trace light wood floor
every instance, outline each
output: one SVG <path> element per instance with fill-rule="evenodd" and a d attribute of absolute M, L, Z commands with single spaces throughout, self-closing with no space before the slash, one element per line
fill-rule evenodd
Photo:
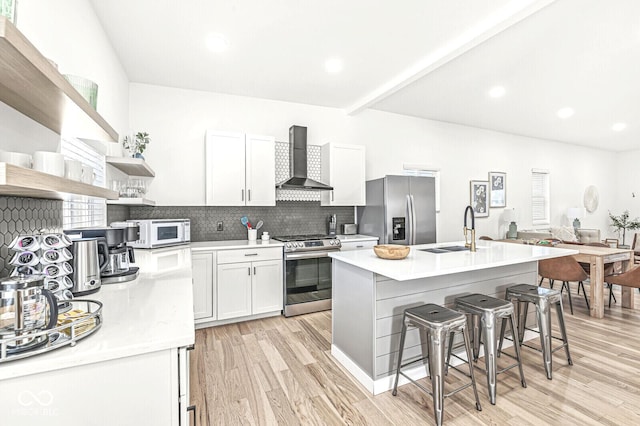
<path fill-rule="evenodd" d="M 197 404 L 198 425 L 279 424 L 283 425 L 312 424 L 399 425 L 434 424 L 431 398 L 410 384 L 400 387 L 397 398 L 388 392 L 375 396 L 368 393 L 343 370 L 330 354 L 331 330 L 331 311 L 288 318 L 278 317 L 198 330 L 196 334 L 196 347 L 191 356 L 191 403 Z M 567 296 L 563 299 L 574 366 L 568 366 L 562 350 L 554 353 L 553 380 L 546 380 L 539 353 L 523 347 L 524 372 L 528 387 L 521 388 L 516 368 L 498 376 L 498 395 L 495 407 L 489 404 L 484 376 L 477 374 L 482 412 L 475 411 L 471 389 L 465 390 L 445 400 L 445 424 L 452 425 L 640 425 L 640 297 L 635 290 L 637 310 L 622 309 L 619 304 L 605 309 L 605 319 L 595 320 L 588 317 L 584 298 L 577 296 L 575 282 L 573 288 L 574 315 L 569 315 Z M 454 385 L 455 377 L 451 373 L 446 382 Z"/>

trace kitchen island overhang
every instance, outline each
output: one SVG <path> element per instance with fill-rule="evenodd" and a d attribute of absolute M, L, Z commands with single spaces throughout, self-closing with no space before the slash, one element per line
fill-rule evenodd
<path fill-rule="evenodd" d="M 387 260 L 378 258 L 372 250 L 363 250 L 331 253 L 333 276 L 332 355 L 366 388 L 374 395 L 391 389 L 395 371 L 403 312 L 407 308 L 426 303 L 433 303 L 452 307 L 455 297 L 470 293 L 481 293 L 496 297 L 503 298 L 507 287 L 520 283 L 537 284 L 537 260 L 576 254 L 577 250 L 538 246 L 521 245 L 479 240 L 477 252 L 462 251 L 439 254 L 425 252 L 420 249 L 464 244 L 462 242 L 433 244 L 413 246 L 407 258 L 400 260 Z M 415 329 L 406 334 L 405 357 L 409 358 L 417 356 L 422 352 L 419 334 Z M 421 366 L 413 371 L 414 378 L 426 377 L 426 371 Z"/>

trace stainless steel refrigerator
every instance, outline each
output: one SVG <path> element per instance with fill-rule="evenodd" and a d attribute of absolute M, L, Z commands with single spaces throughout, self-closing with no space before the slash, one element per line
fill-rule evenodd
<path fill-rule="evenodd" d="M 379 179 L 371 180 L 366 182 L 366 206 L 357 208 L 358 232 L 365 235 L 375 236 L 379 238 L 379 244 L 401 244 L 406 245 L 436 243 L 435 177 L 407 176 L 396 176 L 390 175 Z"/>

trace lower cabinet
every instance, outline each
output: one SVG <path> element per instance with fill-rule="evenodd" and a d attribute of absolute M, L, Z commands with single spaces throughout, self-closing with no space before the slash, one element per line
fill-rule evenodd
<path fill-rule="evenodd" d="M 197 325 L 204 326 L 216 325 L 217 320 L 227 322 L 235 318 L 248 319 L 252 316 L 280 313 L 283 306 L 283 272 L 282 247 L 267 247 L 247 249 L 201 251 L 192 253 L 194 305 L 194 314 Z"/>
<path fill-rule="evenodd" d="M 341 241 L 341 251 L 357 250 L 364 249 L 369 249 L 374 247 L 377 243 L 377 238 L 376 240 L 358 241 Z"/>
<path fill-rule="evenodd" d="M 216 251 L 211 252 L 198 252 L 192 253 L 192 266 L 193 288 L 194 310 L 194 317 L 196 321 L 203 319 L 215 319 L 217 316 L 217 305 L 215 301 L 216 289 L 216 276 L 215 272 L 216 256 Z"/>

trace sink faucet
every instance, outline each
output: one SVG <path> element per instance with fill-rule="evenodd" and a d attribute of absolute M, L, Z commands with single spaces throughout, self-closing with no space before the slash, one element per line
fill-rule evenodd
<path fill-rule="evenodd" d="M 465 247 L 470 248 L 470 252 L 476 252 L 475 228 L 475 217 L 473 209 L 470 205 L 466 207 L 464 215 L 464 229 L 465 243 Z M 469 229 L 467 225 L 467 219 L 469 211 L 471 218 L 471 228 Z M 471 241 L 469 244 L 467 237 L 468 230 L 472 231 L 471 232 Z"/>

